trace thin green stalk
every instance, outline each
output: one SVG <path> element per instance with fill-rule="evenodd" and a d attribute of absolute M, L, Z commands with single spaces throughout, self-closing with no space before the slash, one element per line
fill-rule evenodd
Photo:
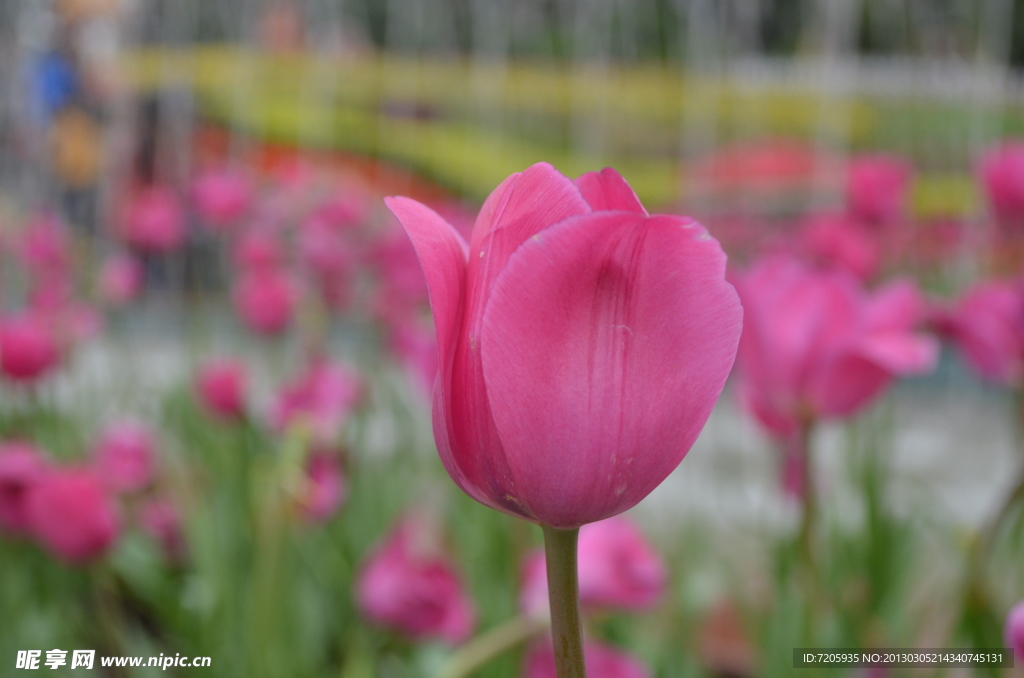
<path fill-rule="evenodd" d="M 548 587 L 551 615 L 552 637 L 557 678 L 586 678 L 580 613 L 577 562 L 578 529 L 562 530 L 543 525 Z"/>
<path fill-rule="evenodd" d="M 547 625 L 545 621 L 525 616 L 518 616 L 494 628 L 465 645 L 452 655 L 441 674 L 445 678 L 463 678 L 504 652 L 529 639 L 545 629 Z"/>

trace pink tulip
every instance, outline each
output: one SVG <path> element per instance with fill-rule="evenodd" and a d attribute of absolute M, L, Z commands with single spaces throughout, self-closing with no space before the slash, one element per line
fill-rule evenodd
<path fill-rule="evenodd" d="M 716 241 L 694 220 L 673 216 L 648 216 L 627 183 L 612 169 L 584 175 L 574 183 L 543 162 L 506 179 L 484 203 L 468 246 L 451 226 L 429 208 L 407 198 L 386 199 L 413 241 L 428 283 L 438 339 L 440 376 L 434 399 L 434 434 L 443 463 L 454 481 L 473 498 L 496 509 L 558 528 L 571 528 L 622 513 L 645 497 L 678 465 L 697 437 L 722 389 L 734 359 L 743 314 L 733 288 L 724 279 L 725 257 Z"/>
<path fill-rule="evenodd" d="M 578 549 L 578 579 L 581 607 L 643 610 L 655 606 L 664 594 L 667 576 L 663 561 L 634 524 L 621 515 L 584 526 L 580 529 Z M 527 557 L 524 568 L 524 581 L 520 599 L 521 606 L 528 614 L 546 614 L 548 609 L 548 594 L 544 551 L 537 551 Z"/>
<path fill-rule="evenodd" d="M 337 511 L 344 501 L 347 488 L 338 455 L 324 451 L 316 451 L 311 454 L 307 463 L 305 481 L 301 487 L 298 499 L 299 508 L 302 516 L 308 523 L 323 523 L 330 519 Z"/>
<path fill-rule="evenodd" d="M 73 564 L 82 564 L 100 557 L 112 546 L 119 532 L 118 510 L 114 501 L 106 492 L 99 478 L 89 469 L 70 469 L 52 470 L 35 485 L 28 496 L 27 507 L 32 533 L 38 541 L 55 555 Z"/>
<path fill-rule="evenodd" d="M 739 386 L 742 401 L 769 431 L 782 437 L 792 436 L 802 421 L 819 417 L 849 417 L 880 395 L 896 376 L 928 372 L 937 360 L 937 346 L 931 338 L 917 334 L 913 328 L 923 319 L 925 307 L 916 289 L 909 282 L 896 282 L 870 297 L 853 278 L 841 272 L 817 272 L 791 259 L 779 257 L 762 260 L 750 271 L 738 277 L 736 283 L 747 315 L 738 357 L 742 379 Z"/>
<path fill-rule="evenodd" d="M 980 178 L 991 208 L 996 218 L 1004 222 L 1018 222 L 1024 219 L 1024 142 L 1012 141 L 988 150 L 982 157 L 979 170 Z"/>
<path fill-rule="evenodd" d="M 46 322 L 36 314 L 27 313 L 0 320 L 0 369 L 6 377 L 14 381 L 25 382 L 33 381 L 44 376 L 59 364 L 61 357 L 59 344 L 50 324 Z"/>
<path fill-rule="evenodd" d="M 950 338 L 973 370 L 984 379 L 1012 386 L 1021 384 L 1024 379 L 1024 289 L 1012 282 L 993 280 L 978 284 L 959 299 L 951 312 L 941 312 L 936 322 L 940 333 Z"/>
<path fill-rule="evenodd" d="M 0 529 L 10 534 L 22 534 L 27 532 L 30 526 L 27 508 L 27 498 L 32 489 L 46 473 L 48 468 L 43 452 L 28 443 L 17 441 L 0 442 Z"/>
<path fill-rule="evenodd" d="M 844 214 L 826 214 L 813 215 L 805 222 L 801 236 L 805 252 L 814 260 L 826 268 L 834 268 L 848 271 L 860 280 L 867 281 L 876 275 L 881 263 L 881 253 L 878 242 L 856 221 Z"/>
<path fill-rule="evenodd" d="M 270 423 L 275 430 L 281 431 L 296 423 L 308 427 L 314 442 L 325 445 L 333 443 L 355 407 L 361 391 L 360 379 L 344 366 L 324 361 L 314 361 L 298 378 L 282 387 L 273 405 L 270 415 Z"/>
<path fill-rule="evenodd" d="M 249 177 L 243 172 L 229 168 L 222 168 L 206 172 L 197 178 L 192 187 L 193 200 L 200 216 L 213 229 L 222 230 L 237 223 L 248 211 L 253 199 L 253 188 Z"/>
<path fill-rule="evenodd" d="M 651 674 L 639 661 L 618 651 L 595 642 L 586 642 L 584 649 L 584 656 L 588 678 L 648 678 Z M 523 674 L 525 678 L 557 678 L 554 653 L 551 643 L 538 643 L 530 652 L 525 661 Z"/>
<path fill-rule="evenodd" d="M 232 255 L 235 265 L 248 272 L 276 271 L 280 269 L 285 260 L 283 246 L 278 237 L 270 230 L 266 228 L 255 228 L 242 235 L 236 243 L 232 251 Z"/>
<path fill-rule="evenodd" d="M 153 480 L 156 458 L 156 443 L 150 430 L 143 424 L 130 420 L 122 420 L 109 425 L 102 431 L 94 448 L 94 456 L 97 469 L 109 488 L 117 492 L 133 493 L 144 489 Z"/>
<path fill-rule="evenodd" d="M 226 359 L 209 361 L 201 367 L 196 380 L 196 387 L 199 400 L 211 416 L 225 420 L 237 420 L 245 417 L 246 407 L 246 394 L 248 377 L 244 363 L 238 360 Z"/>
<path fill-rule="evenodd" d="M 321 276 L 330 276 L 349 271 L 354 263 L 352 252 L 343 234 L 320 219 L 309 219 L 303 225 L 298 234 L 298 250 L 300 261 L 304 267 Z"/>
<path fill-rule="evenodd" d="M 179 563 L 184 560 L 187 550 L 187 546 L 181 526 L 179 514 L 174 504 L 167 499 L 148 499 L 139 508 L 138 520 L 142 530 L 152 538 L 159 546 L 166 560 L 172 563 Z"/>
<path fill-rule="evenodd" d="M 366 221 L 369 209 L 367 196 L 353 188 L 344 188 L 339 190 L 331 197 L 319 205 L 313 214 L 315 218 L 334 230 L 341 230 L 362 224 Z"/>
<path fill-rule="evenodd" d="M 883 154 L 861 155 L 852 160 L 848 168 L 847 187 L 847 200 L 850 211 L 854 216 L 868 223 L 880 224 L 891 223 L 904 215 L 912 173 L 912 167 L 905 159 L 895 156 Z"/>
<path fill-rule="evenodd" d="M 1004 635 L 1006 645 L 1012 649 L 1017 661 L 1024 662 L 1024 601 L 1020 601 L 1009 613 L 1006 620 Z"/>
<path fill-rule="evenodd" d="M 33 218 L 28 224 L 22 236 L 20 255 L 26 267 L 35 278 L 44 279 L 54 275 L 65 275 L 71 264 L 71 244 L 65 229 L 54 213 L 44 213 Z"/>
<path fill-rule="evenodd" d="M 122 218 L 121 235 L 128 245 L 144 253 L 159 254 L 170 252 L 181 246 L 185 238 L 185 218 L 180 202 L 174 192 L 169 188 L 161 186 L 154 186 L 143 189 L 133 197 L 126 207 Z"/>
<path fill-rule="evenodd" d="M 282 271 L 261 271 L 259 272 L 244 272 L 235 287 L 233 299 L 236 310 L 244 323 L 254 332 L 267 335 L 281 334 L 292 322 L 299 295 L 298 289 L 292 278 Z"/>
<path fill-rule="evenodd" d="M 473 604 L 464 592 L 460 578 L 451 562 L 439 548 L 431 527 L 413 516 L 407 516 L 398 523 L 391 533 L 365 563 L 356 583 L 357 602 L 363 614 L 374 623 L 395 629 L 417 640 L 436 638 L 454 645 L 465 640 L 473 630 L 475 615 Z"/>
<path fill-rule="evenodd" d="M 115 306 L 122 305 L 136 298 L 142 289 L 144 278 L 144 269 L 138 260 L 128 255 L 115 255 L 104 262 L 99 272 L 98 291 L 101 298 L 109 304 Z"/>

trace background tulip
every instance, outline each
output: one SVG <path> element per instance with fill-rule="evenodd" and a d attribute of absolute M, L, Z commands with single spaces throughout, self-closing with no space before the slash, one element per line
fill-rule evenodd
<path fill-rule="evenodd" d="M 60 363 L 60 352 L 58 342 L 51 325 L 37 314 L 24 313 L 17 316 L 0 320 L 0 368 L 5 376 L 14 381 L 31 381 L 42 377 Z"/>
<path fill-rule="evenodd" d="M 208 362 L 201 367 L 196 379 L 196 390 L 200 401 L 212 416 L 227 420 L 241 419 L 245 414 L 248 377 L 244 363 L 238 360 L 228 359 L 221 359 Z"/>
<path fill-rule="evenodd" d="M 912 168 L 907 161 L 897 156 L 882 154 L 869 154 L 855 157 L 849 165 L 847 180 L 847 201 L 850 212 L 863 221 L 876 224 L 891 223 L 904 215 L 912 173 Z"/>
<path fill-rule="evenodd" d="M 330 519 L 344 502 L 347 490 L 346 482 L 338 455 L 327 451 L 313 451 L 307 462 L 304 481 L 299 489 L 298 504 L 303 518 L 312 523 L 321 523 Z"/>
<path fill-rule="evenodd" d="M 32 534 L 40 543 L 55 555 L 73 564 L 82 564 L 102 556 L 115 541 L 119 530 L 118 510 L 113 500 L 106 492 L 100 480 L 92 470 L 75 468 L 53 470 L 36 483 L 29 494 L 27 505 Z"/>
<path fill-rule="evenodd" d="M 950 311 L 940 311 L 936 319 L 937 330 L 952 341 L 971 368 L 982 378 L 1007 385 L 1016 386 L 1024 379 L 1024 292 L 1018 282 L 993 280 L 978 284 L 963 295 Z"/>
<path fill-rule="evenodd" d="M 634 658 L 603 645 L 593 642 L 588 642 L 585 647 L 585 659 L 588 678 L 647 678 L 651 675 L 644 666 Z M 557 678 L 554 652 L 550 643 L 540 643 L 531 650 L 525 661 L 523 674 L 524 678 Z"/>
<path fill-rule="evenodd" d="M 111 489 L 120 492 L 136 492 L 146 487 L 152 480 L 155 468 L 155 442 L 152 434 L 146 426 L 136 421 L 124 420 L 109 425 L 100 435 L 95 447 L 94 454 L 97 469 Z"/>
<path fill-rule="evenodd" d="M 636 526 L 622 515 L 587 525 L 580 529 L 578 552 L 578 575 L 581 606 L 585 608 L 615 608 L 627 610 L 642 610 L 655 606 L 664 594 L 667 576 L 663 561 Z M 546 613 L 548 597 L 544 552 L 535 552 L 528 555 L 524 564 L 523 584 L 520 600 L 520 607 L 529 614 Z"/>
<path fill-rule="evenodd" d="M 441 457 L 450 475 L 469 495 L 494 508 L 559 528 L 571 528 L 615 515 L 638 503 L 676 467 L 700 432 L 732 366 L 741 322 L 741 310 L 733 288 L 724 280 L 725 257 L 717 243 L 693 220 L 672 216 L 648 216 L 625 181 L 613 169 L 585 175 L 576 184 L 543 162 L 505 180 L 484 203 L 467 246 L 455 229 L 429 208 L 403 197 L 386 200 L 412 239 L 427 279 L 438 337 L 440 378 L 434 401 L 434 431 Z"/>
<path fill-rule="evenodd" d="M 474 625 L 475 614 L 472 603 L 463 591 L 460 579 L 452 564 L 440 549 L 431 527 L 414 517 L 408 516 L 401 520 L 364 566 L 357 582 L 357 597 L 360 608 L 367 617 L 376 623 L 394 628 L 416 639 L 438 638 L 452 644 L 460 643 L 470 634 Z"/>
<path fill-rule="evenodd" d="M 0 444 L 0 529 L 10 534 L 24 534 L 30 527 L 27 503 L 28 497 L 34 486 L 47 472 L 48 467 L 42 452 L 28 443 L 18 441 L 7 441 Z"/>
<path fill-rule="evenodd" d="M 1022 601 L 1011 610 L 1006 619 L 1004 636 L 1006 645 L 1011 648 L 1018 662 L 1024 661 L 1024 601 Z"/>

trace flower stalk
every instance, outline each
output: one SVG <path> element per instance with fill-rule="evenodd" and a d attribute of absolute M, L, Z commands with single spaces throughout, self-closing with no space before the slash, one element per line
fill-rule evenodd
<path fill-rule="evenodd" d="M 578 529 L 562 530 L 545 525 L 543 526 L 553 645 L 557 678 L 586 678 L 580 611 L 577 562 Z"/>

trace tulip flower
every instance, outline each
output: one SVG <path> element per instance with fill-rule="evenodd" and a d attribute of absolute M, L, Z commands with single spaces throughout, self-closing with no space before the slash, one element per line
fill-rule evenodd
<path fill-rule="evenodd" d="M 53 275 L 64 275 L 71 263 L 71 245 L 67 232 L 54 213 L 44 213 L 30 220 L 22 236 L 21 247 L 19 252 L 21 260 L 33 277 L 39 280 L 45 279 Z"/>
<path fill-rule="evenodd" d="M 410 236 L 426 277 L 438 340 L 439 372 L 433 407 L 434 437 L 447 472 L 467 494 L 488 506 L 544 526 L 554 639 L 562 674 L 581 675 L 583 659 L 575 578 L 577 528 L 624 512 L 649 494 L 681 461 L 699 434 L 720 394 L 735 357 L 742 313 L 735 291 L 724 279 L 725 254 L 703 227 L 690 218 L 648 214 L 624 179 L 611 169 L 585 174 L 574 183 L 543 162 L 507 178 L 485 201 L 467 244 L 452 226 L 428 207 L 404 197 L 385 200 Z"/>
<path fill-rule="evenodd" d="M 46 322 L 37 314 L 24 313 L 17 316 L 0 320 L 0 370 L 9 379 L 20 382 L 31 382 L 44 376 L 59 364 L 61 357 L 59 344 L 50 324 Z"/>
<path fill-rule="evenodd" d="M 912 172 L 910 164 L 902 158 L 885 154 L 869 154 L 856 157 L 851 162 L 848 169 L 846 192 L 848 206 L 851 214 L 868 223 L 875 224 L 891 223 L 904 215 Z"/>
<path fill-rule="evenodd" d="M 391 533 L 369 558 L 359 576 L 356 585 L 357 602 L 364 615 L 375 623 L 398 630 L 415 640 L 436 638 L 451 644 L 460 643 L 468 637 L 474 627 L 475 613 L 471 600 L 466 596 L 459 576 L 449 559 L 440 549 L 432 526 L 411 515 L 400 520 Z"/>
<path fill-rule="evenodd" d="M 612 648 L 593 642 L 588 642 L 585 647 L 585 658 L 587 675 L 591 678 L 648 678 L 651 673 L 637 660 Z M 531 650 L 525 661 L 523 673 L 524 678 L 560 678 L 556 672 L 555 654 L 551 643 L 540 643 Z"/>
<path fill-rule="evenodd" d="M 117 255 L 106 260 L 100 269 L 98 283 L 98 291 L 101 298 L 109 304 L 116 306 L 124 304 L 137 297 L 142 288 L 144 280 L 144 269 L 138 260 L 130 256 L 124 255 Z"/>
<path fill-rule="evenodd" d="M 345 499 L 347 488 L 338 455 L 327 451 L 313 451 L 307 462 L 304 481 L 299 490 L 298 503 L 301 516 L 309 523 L 324 523 L 334 515 Z"/>
<path fill-rule="evenodd" d="M 255 332 L 267 335 L 281 334 L 291 324 L 299 295 L 297 285 L 284 271 L 271 271 L 247 271 L 243 273 L 234 290 L 233 300 L 237 311 L 244 324 Z"/>
<path fill-rule="evenodd" d="M 1010 386 L 1024 386 L 1024 291 L 1019 284 L 1008 281 L 991 280 L 978 284 L 961 297 L 950 311 L 938 311 L 935 321 L 939 333 L 949 338 L 958 349 L 968 364 L 981 378 Z"/>
<path fill-rule="evenodd" d="M 245 366 L 241 361 L 229 359 L 209 361 L 201 367 L 196 380 L 196 388 L 199 401 L 212 416 L 225 420 L 237 420 L 244 417 L 246 409 L 246 393 L 248 378 Z"/>
<path fill-rule="evenodd" d="M 28 443 L 17 441 L 7 441 L 0 444 L 0 529 L 10 534 L 24 534 L 30 529 L 27 507 L 27 498 L 32 489 L 47 472 L 48 466 L 42 452 Z"/>
<path fill-rule="evenodd" d="M 179 514 L 175 505 L 166 499 L 157 498 L 145 501 L 139 508 L 138 519 L 141 529 L 156 542 L 167 561 L 171 563 L 179 563 L 185 558 L 187 546 L 181 525 Z"/>
<path fill-rule="evenodd" d="M 866 229 L 848 215 L 823 213 L 811 216 L 805 222 L 801 235 L 803 248 L 810 257 L 823 267 L 846 270 L 860 280 L 867 281 L 877 273 L 881 263 L 881 252 L 877 241 Z"/>
<path fill-rule="evenodd" d="M 1024 601 L 1020 601 L 1009 613 L 1006 620 L 1004 635 L 1006 645 L 1012 649 L 1017 661 L 1024 662 Z"/>
<path fill-rule="evenodd" d="M 253 196 L 253 188 L 248 176 L 244 173 L 230 168 L 222 168 L 209 171 L 198 177 L 193 184 L 192 189 L 193 198 L 197 211 L 210 227 L 216 230 L 222 230 L 234 224 L 246 214 L 252 202 Z"/>
<path fill-rule="evenodd" d="M 156 445 L 152 434 L 147 427 L 137 421 L 123 420 L 111 424 L 101 433 L 94 449 L 94 456 L 97 470 L 110 488 L 117 492 L 137 492 L 143 489 L 152 481 L 155 469 Z"/>
<path fill-rule="evenodd" d="M 72 564 L 83 564 L 100 557 L 112 546 L 120 530 L 117 505 L 104 489 L 103 484 L 92 470 L 75 468 L 50 471 L 35 485 L 28 495 L 27 506 L 32 535 L 54 555 Z"/>
<path fill-rule="evenodd" d="M 725 256 L 717 244 L 695 220 L 673 216 L 648 216 L 625 181 L 611 169 L 585 175 L 574 183 L 543 162 L 505 180 L 485 202 L 468 246 L 451 226 L 430 209 L 405 197 L 386 200 L 412 239 L 428 282 L 438 341 L 441 374 L 434 401 L 434 433 L 444 465 L 457 484 L 478 501 L 508 513 L 558 528 L 575 528 L 626 511 L 649 493 L 677 466 L 698 435 L 720 393 L 733 361 L 741 323 L 741 310 L 733 288 L 724 279 Z"/>
<path fill-rule="evenodd" d="M 979 169 L 980 179 L 991 208 L 996 218 L 1005 224 L 1015 224 L 1024 220 L 1024 143 L 1015 141 L 987 150 L 981 159 Z"/>
<path fill-rule="evenodd" d="M 171 252 L 183 244 L 185 237 L 185 218 L 180 202 L 174 192 L 169 188 L 161 186 L 151 186 L 143 189 L 129 201 L 122 216 L 121 235 L 126 243 L 141 252 L 152 254 L 159 254 Z"/>
<path fill-rule="evenodd" d="M 361 383 L 358 377 L 344 366 L 317 359 L 293 381 L 285 385 L 280 391 L 270 411 L 270 423 L 275 430 L 281 431 L 298 421 L 308 427 L 314 442 L 328 446 L 334 442 L 355 406 L 361 392 Z"/>
<path fill-rule="evenodd" d="M 581 527 L 578 548 L 578 576 L 581 607 L 586 608 L 644 610 L 656 605 L 664 593 L 667 577 L 664 562 L 635 525 L 622 515 Z M 532 615 L 545 612 L 548 597 L 544 553 L 536 552 L 527 556 L 524 567 L 524 575 L 520 603 L 525 612 Z"/>
<path fill-rule="evenodd" d="M 867 294 L 852 277 L 837 271 L 826 272 L 812 270 L 793 259 L 778 257 L 763 260 L 735 280 L 745 307 L 746 321 L 739 351 L 740 395 L 745 405 L 768 431 L 783 438 L 794 433 L 802 421 L 820 418 L 839 418 L 851 416 L 877 398 L 896 376 L 926 373 L 937 361 L 937 346 L 932 338 L 917 333 L 914 327 L 924 319 L 925 307 L 915 287 L 904 281 L 893 283 L 873 295 Z"/>
<path fill-rule="evenodd" d="M 283 254 L 284 248 L 278 237 L 270 230 L 266 228 L 254 228 L 243 234 L 236 242 L 232 250 L 232 258 L 234 263 L 245 271 L 254 273 L 275 271 L 281 268 L 285 259 Z"/>

